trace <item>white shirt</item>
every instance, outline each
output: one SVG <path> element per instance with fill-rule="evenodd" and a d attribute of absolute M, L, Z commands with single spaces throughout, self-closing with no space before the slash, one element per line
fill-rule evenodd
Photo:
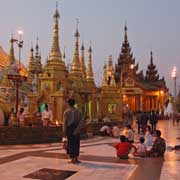
<path fill-rule="evenodd" d="M 132 129 L 128 129 L 126 133 L 126 138 L 127 136 L 128 141 L 134 141 L 134 133 Z"/>
<path fill-rule="evenodd" d="M 103 126 L 102 128 L 101 126 L 100 132 L 105 132 L 106 131 L 109 135 L 110 133 L 110 128 L 107 126 Z"/>
<path fill-rule="evenodd" d="M 52 120 L 53 119 L 53 115 L 51 110 L 46 111 L 45 109 L 42 113 L 42 120 L 47 119 Z"/>
<path fill-rule="evenodd" d="M 119 137 L 120 133 L 120 129 L 116 126 L 114 126 L 112 130 L 112 132 L 114 136 L 115 137 Z"/>
<path fill-rule="evenodd" d="M 153 144 L 153 138 L 150 132 L 146 132 L 145 137 L 144 136 L 145 140 L 144 144 L 147 146 L 152 146 Z"/>

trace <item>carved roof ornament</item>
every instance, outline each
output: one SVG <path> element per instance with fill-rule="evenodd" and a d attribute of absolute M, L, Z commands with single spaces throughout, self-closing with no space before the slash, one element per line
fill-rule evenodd
<path fill-rule="evenodd" d="M 154 65 L 153 60 L 153 54 L 151 50 L 150 55 L 150 65 L 149 63 L 148 68 L 146 72 L 145 80 L 150 81 L 158 81 L 159 79 L 158 70 L 157 72 L 156 65 Z"/>

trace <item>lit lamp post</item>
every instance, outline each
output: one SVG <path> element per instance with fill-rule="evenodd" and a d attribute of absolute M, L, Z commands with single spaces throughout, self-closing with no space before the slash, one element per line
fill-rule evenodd
<path fill-rule="evenodd" d="M 17 43 L 19 50 L 19 54 L 18 67 L 17 67 L 15 59 L 13 60 L 9 66 L 8 75 L 8 79 L 12 80 L 13 84 L 14 83 L 16 95 L 15 104 L 15 112 L 17 115 L 18 109 L 19 93 L 19 88 L 22 83 L 22 82 L 26 80 L 26 77 L 22 76 L 21 77 L 20 70 L 20 65 L 21 53 L 21 49 L 23 45 L 22 35 L 22 31 L 18 31 L 19 35 L 20 35 L 20 39 L 18 40 L 13 38 L 12 37 L 10 42 L 13 44 L 15 42 Z"/>
<path fill-rule="evenodd" d="M 18 30 L 19 38 L 20 39 L 14 39 L 13 37 L 13 41 L 17 43 L 19 51 L 18 67 L 20 73 L 21 68 L 20 67 L 21 54 L 21 50 L 23 46 L 23 42 L 22 38 L 23 32 L 22 30 Z"/>
<path fill-rule="evenodd" d="M 174 82 L 174 97 L 176 97 L 177 91 L 176 92 L 177 86 L 176 82 L 177 76 L 177 70 L 176 66 L 174 66 L 172 72 L 171 71 L 171 76 Z"/>

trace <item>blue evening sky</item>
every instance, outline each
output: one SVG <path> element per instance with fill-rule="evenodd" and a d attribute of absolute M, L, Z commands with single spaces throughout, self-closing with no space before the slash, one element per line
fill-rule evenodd
<path fill-rule="evenodd" d="M 60 43 L 61 51 L 64 52 L 64 45 L 66 48 L 67 62 L 72 60 L 74 45 L 74 35 L 76 24 L 76 18 L 79 18 L 79 22 L 80 42 L 84 42 L 86 50 L 86 54 L 91 40 L 92 44 L 93 54 L 93 66 L 96 80 L 96 84 L 100 84 L 101 80 L 104 62 L 108 60 L 108 56 L 112 54 L 114 63 L 117 61 L 124 35 L 124 26 L 127 21 L 129 41 L 137 63 L 139 63 L 139 67 L 145 71 L 150 59 L 150 51 L 153 50 L 154 62 L 157 66 L 160 77 L 164 76 L 171 91 L 173 85 L 171 77 L 171 71 L 173 66 L 177 66 L 178 70 L 180 69 L 179 61 L 180 57 L 180 10 L 180 0 L 58 0 L 58 7 L 60 14 Z M 35 45 L 37 35 L 39 38 L 39 43 L 41 50 L 43 64 L 50 50 L 52 39 L 53 21 L 52 17 L 55 9 L 56 4 L 56 0 L 1 0 L 0 11 L 0 44 L 8 53 L 9 49 L 9 42 L 12 32 L 17 36 L 16 32 L 19 27 L 23 29 L 24 33 L 23 37 L 24 43 L 22 58 L 23 63 L 27 65 L 29 57 L 29 51 L 32 41 Z M 86 56 L 86 64 L 87 62 L 87 54 Z"/>

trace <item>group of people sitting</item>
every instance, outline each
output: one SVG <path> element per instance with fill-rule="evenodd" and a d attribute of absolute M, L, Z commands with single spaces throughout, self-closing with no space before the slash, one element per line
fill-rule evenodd
<path fill-rule="evenodd" d="M 144 134 L 140 136 L 138 144 L 134 142 L 134 131 L 131 127 L 131 125 L 127 125 L 126 127 L 126 131 L 124 135 L 120 135 L 121 133 L 119 127 L 117 126 L 112 127 L 113 126 L 108 126 L 103 126 L 100 130 L 100 135 L 104 136 L 119 137 L 120 137 L 120 142 L 114 145 L 115 150 L 116 148 L 117 156 L 122 159 L 126 159 L 130 157 L 163 157 L 165 152 L 166 146 L 165 140 L 161 137 L 161 131 L 159 130 L 155 130 L 152 134 L 151 128 L 148 124 L 145 128 L 145 130 Z"/>

